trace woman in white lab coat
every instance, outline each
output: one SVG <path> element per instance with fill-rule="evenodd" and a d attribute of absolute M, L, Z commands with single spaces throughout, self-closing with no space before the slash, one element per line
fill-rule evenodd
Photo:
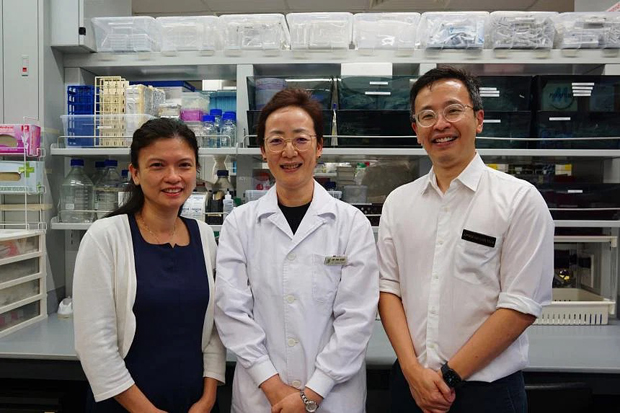
<path fill-rule="evenodd" d="M 263 198 L 234 209 L 225 221 L 221 232 L 217 258 L 215 321 L 224 345 L 238 356 L 233 385 L 232 412 L 313 412 L 319 407 L 324 413 L 365 412 L 366 386 L 364 363 L 366 348 L 373 329 L 379 293 L 374 236 L 368 220 L 358 209 L 334 198 L 313 179 L 313 172 L 323 147 L 323 122 L 321 108 L 304 90 L 287 89 L 276 94 L 261 112 L 257 129 L 260 148 L 276 183 Z"/>

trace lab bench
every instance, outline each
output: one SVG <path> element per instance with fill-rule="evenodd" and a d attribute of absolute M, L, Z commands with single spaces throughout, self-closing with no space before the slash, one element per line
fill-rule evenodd
<path fill-rule="evenodd" d="M 525 369 L 526 375 L 541 373 L 553 373 L 559 380 L 565 375 L 579 374 L 584 380 L 587 375 L 606 375 L 607 379 L 616 383 L 614 394 L 620 394 L 620 320 L 613 319 L 608 325 L 596 326 L 531 326 L 527 331 L 530 342 L 529 366 Z M 61 318 L 52 313 L 47 319 L 0 339 L 0 378 L 36 378 L 78 380 L 85 380 L 74 349 L 73 320 Z M 380 321 L 375 321 L 374 332 L 369 344 L 366 359 L 367 369 L 389 369 L 396 359 L 395 354 Z M 229 354 L 227 358 L 230 365 L 234 361 L 234 355 Z M 49 367 L 55 367 L 51 372 Z"/>

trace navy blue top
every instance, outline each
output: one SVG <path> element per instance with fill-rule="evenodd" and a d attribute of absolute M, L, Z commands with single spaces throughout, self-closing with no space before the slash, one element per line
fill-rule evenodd
<path fill-rule="evenodd" d="M 189 231 L 190 241 L 187 246 L 156 245 L 147 243 L 141 235 L 134 216 L 129 216 L 135 260 L 137 279 L 137 291 L 133 311 L 136 317 L 136 330 L 134 339 L 125 360 L 126 366 L 138 387 L 157 408 L 172 413 L 185 413 L 204 393 L 202 339 L 204 320 L 210 294 L 202 244 L 197 221 L 181 218 Z M 123 408 L 112 398 L 100 403 L 88 403 L 90 412 L 125 412 Z"/>

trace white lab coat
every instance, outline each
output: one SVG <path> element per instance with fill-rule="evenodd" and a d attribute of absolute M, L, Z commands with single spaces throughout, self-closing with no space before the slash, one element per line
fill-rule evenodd
<path fill-rule="evenodd" d="M 226 347 L 238 356 L 233 384 L 232 413 L 270 412 L 270 404 L 258 385 L 277 373 L 284 382 L 296 388 L 309 387 L 325 397 L 319 411 L 326 413 L 353 413 L 365 411 L 366 386 L 364 361 L 367 344 L 372 332 L 378 300 L 378 271 L 374 238 L 369 221 L 357 208 L 333 198 L 315 181 L 313 199 L 295 235 L 278 206 L 275 187 L 260 199 L 237 208 L 226 219 L 221 232 L 217 260 L 215 321 L 222 341 Z M 346 265 L 325 265 L 325 257 L 347 257 Z"/>

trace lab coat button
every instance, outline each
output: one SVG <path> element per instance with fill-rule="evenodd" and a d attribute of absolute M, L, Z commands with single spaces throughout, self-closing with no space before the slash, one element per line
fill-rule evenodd
<path fill-rule="evenodd" d="M 285 299 L 287 303 L 292 304 L 294 301 L 295 303 L 295 297 L 292 295 L 287 295 Z"/>
<path fill-rule="evenodd" d="M 294 261 L 296 258 L 296 254 L 292 253 L 288 255 L 287 258 L 290 261 Z"/>
<path fill-rule="evenodd" d="M 294 347 L 296 345 L 297 341 L 295 339 L 291 338 L 290 337 L 287 341 L 288 346 L 290 347 Z"/>
<path fill-rule="evenodd" d="M 291 384 L 293 388 L 294 386 L 295 388 L 300 389 L 301 387 L 301 381 L 297 380 L 293 380 Z"/>

